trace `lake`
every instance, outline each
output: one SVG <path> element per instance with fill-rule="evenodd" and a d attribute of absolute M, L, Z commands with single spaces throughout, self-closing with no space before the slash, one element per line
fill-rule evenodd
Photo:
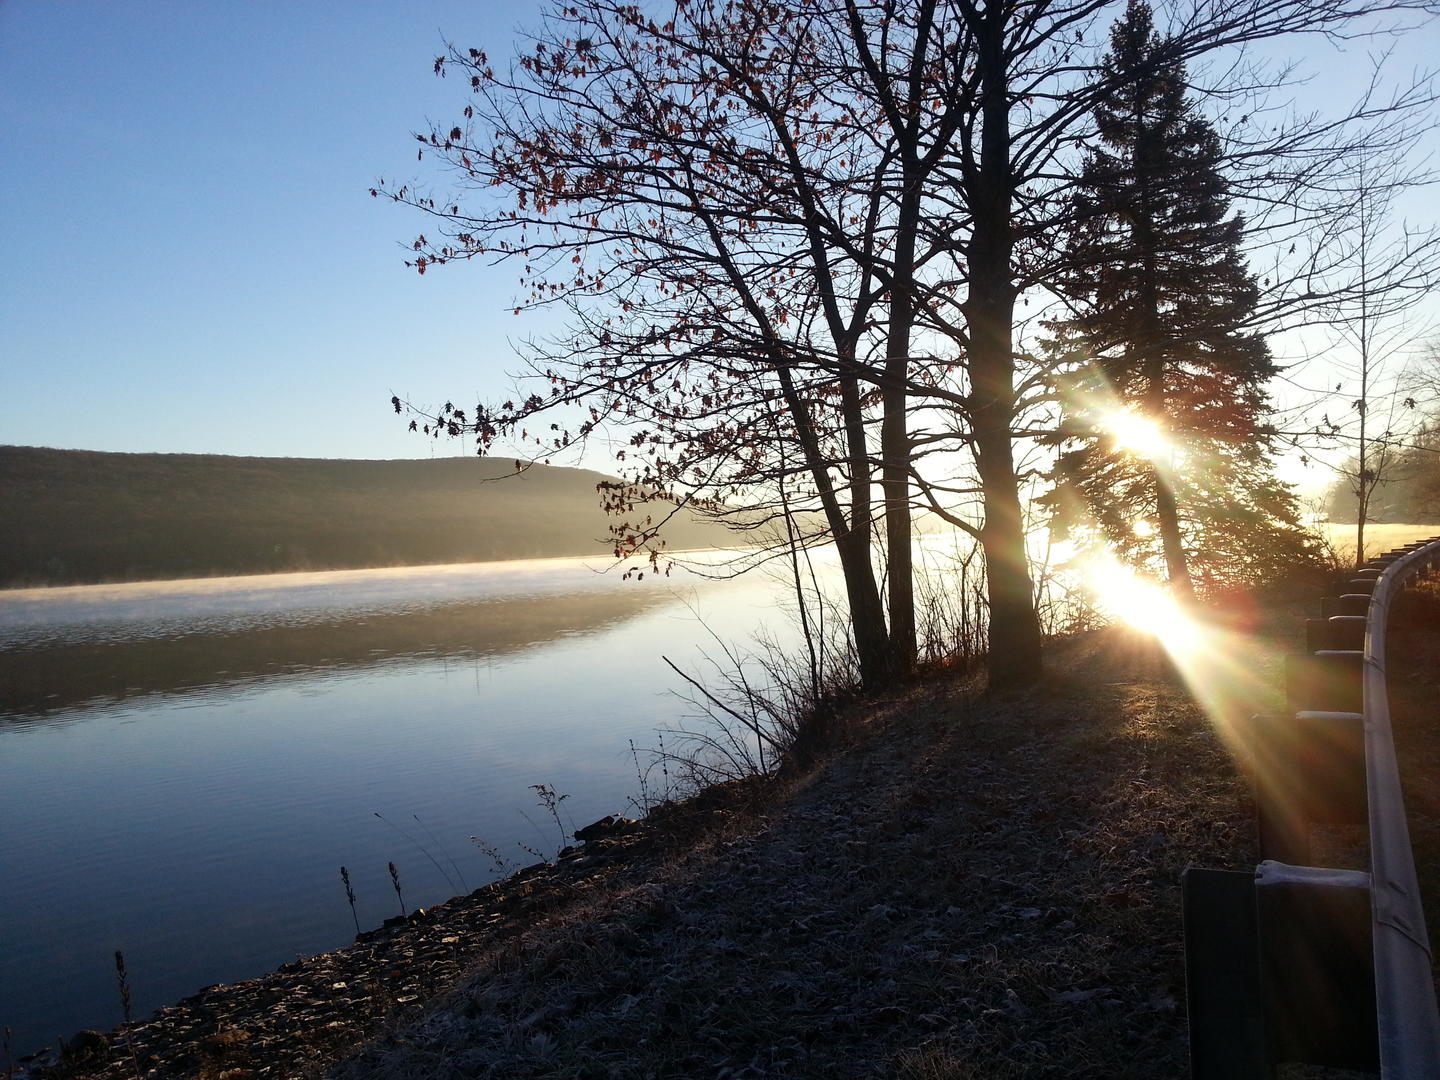
<path fill-rule="evenodd" d="M 783 644 L 797 641 L 785 585 L 763 571 L 721 581 L 685 570 L 627 581 L 600 565 L 574 559 L 7 591 L 0 594 L 0 1013 L 18 1055 L 85 1027 L 106 1029 L 121 1021 L 112 954 L 125 951 L 137 1017 L 208 985 L 257 976 L 295 957 L 345 946 L 355 931 L 338 868 L 349 868 L 361 927 L 368 929 L 401 911 L 386 866 L 397 864 L 406 908 L 428 906 L 493 880 L 501 872 L 472 836 L 516 867 L 553 854 L 565 839 L 531 787 L 543 784 L 566 796 L 559 808 L 565 831 L 615 811 L 635 816 L 640 783 L 630 745 L 654 747 L 657 729 L 696 715 L 661 655 L 700 675 L 722 641 L 745 642 L 761 631 Z M 648 780 L 651 797 L 664 792 L 658 770 Z"/>

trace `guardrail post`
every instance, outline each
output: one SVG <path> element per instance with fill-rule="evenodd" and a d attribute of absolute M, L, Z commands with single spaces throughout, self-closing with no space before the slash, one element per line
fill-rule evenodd
<path fill-rule="evenodd" d="M 1255 796 L 1260 857 L 1289 864 L 1306 865 L 1311 859 L 1310 828 L 1312 824 L 1363 824 L 1367 819 L 1363 719 L 1358 712 L 1302 711 L 1290 716 L 1256 716 L 1251 719 L 1247 749 Z"/>
<path fill-rule="evenodd" d="M 1306 619 L 1306 651 L 1310 653 L 1325 650 L 1359 650 L 1363 648 L 1366 625 L 1366 617 L 1357 615 L 1347 616 L 1336 615 L 1327 619 Z"/>
<path fill-rule="evenodd" d="M 1293 1063 L 1372 1071 L 1379 1064 L 1373 972 L 1371 962 L 1369 875 L 1362 872 L 1299 867 L 1266 860 L 1252 873 L 1189 868 L 1181 878 L 1192 1077 L 1196 1080 L 1258 1080 L 1271 1077 L 1275 1065 Z"/>
<path fill-rule="evenodd" d="M 1375 1071 L 1379 1060 L 1371 934 L 1370 876 L 1364 872 L 1300 867 L 1266 861 L 1255 872 L 1255 897 L 1266 1049 L 1271 1065 L 1292 1062 L 1336 1068 Z"/>
<path fill-rule="evenodd" d="M 1311 654 L 1287 656 L 1285 665 L 1286 693 L 1292 711 L 1362 712 L 1362 682 L 1361 677 L 1363 654 L 1360 650 L 1319 650 Z"/>
<path fill-rule="evenodd" d="M 1255 900 L 1255 877 L 1253 873 L 1190 868 L 1182 877 L 1182 906 L 1185 944 L 1186 988 L 1192 1077 L 1196 1080 L 1261 1080 L 1270 1076 L 1270 1063 L 1265 1044 Z"/>

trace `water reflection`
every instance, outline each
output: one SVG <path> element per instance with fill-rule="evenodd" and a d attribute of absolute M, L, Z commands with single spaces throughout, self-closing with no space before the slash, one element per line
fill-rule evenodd
<path fill-rule="evenodd" d="M 743 641 L 762 626 L 785 643 L 784 590 L 763 577 L 716 583 L 694 578 L 623 583 L 572 559 L 538 564 L 334 574 L 4 594 L 0 603 L 0 749 L 0 1024 L 14 1027 L 17 1053 L 83 1027 L 109 1027 L 118 1021 L 112 959 L 115 948 L 126 952 L 139 1014 L 212 984 L 255 976 L 297 955 L 339 947 L 354 933 L 337 870 L 346 864 L 354 878 L 362 926 L 396 913 L 385 867 L 393 859 L 404 874 L 406 902 L 424 907 L 454 895 L 454 883 L 374 814 L 434 835 L 474 888 L 495 876 L 495 867 L 467 838 L 479 834 L 515 862 L 534 861 L 519 845 L 553 851 L 559 842 L 529 790 L 533 783 L 553 784 L 578 825 L 627 808 L 639 784 L 627 744 L 652 745 L 656 727 L 684 717 L 690 707 L 670 696 L 662 652 L 695 671 L 716 640 Z"/>
<path fill-rule="evenodd" d="M 137 623 L 135 636 L 125 636 L 110 622 L 99 632 L 88 624 L 66 625 L 61 633 L 36 634 L 37 641 L 0 648 L 0 720 L 29 723 L 41 718 L 79 719 L 78 710 L 102 708 L 150 694 L 211 693 L 241 684 L 296 675 L 309 677 L 422 658 L 472 659 L 499 656 L 567 636 L 604 630 L 671 598 L 659 590 L 630 589 L 568 596 L 525 597 L 394 611 L 367 609 L 350 613 L 281 611 L 265 622 L 248 618 L 234 631 L 217 628 L 213 619 L 200 625 L 176 626 L 173 618 L 166 621 L 170 634 L 157 633 L 154 622 Z"/>

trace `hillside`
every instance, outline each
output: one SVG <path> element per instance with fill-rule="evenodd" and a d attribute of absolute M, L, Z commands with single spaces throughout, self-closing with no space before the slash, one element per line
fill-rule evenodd
<path fill-rule="evenodd" d="M 609 520 L 600 509 L 595 485 L 606 477 L 586 470 L 538 466 L 516 475 L 512 461 L 469 458 L 375 461 L 110 453 L 0 445 L 0 587 L 461 562 L 606 553 Z M 671 548 L 711 547 L 734 541 L 722 527 L 686 518 L 666 530 Z"/>

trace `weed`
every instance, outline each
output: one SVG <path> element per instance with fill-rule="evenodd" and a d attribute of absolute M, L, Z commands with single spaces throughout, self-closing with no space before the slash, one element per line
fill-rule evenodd
<path fill-rule="evenodd" d="M 123 951 L 116 950 L 114 956 L 117 982 L 125 1029 L 129 1028 L 132 1021 L 132 998 Z M 142 1075 L 132 1034 L 126 1030 L 126 1041 L 135 1075 L 137 1080 L 141 1080 Z"/>
<path fill-rule="evenodd" d="M 559 811 L 560 803 L 569 798 L 568 794 L 558 794 L 554 787 L 544 784 L 531 785 L 531 790 L 535 791 L 539 799 L 539 804 L 545 809 L 552 819 L 559 832 L 559 845 L 557 852 L 567 846 L 569 834 L 564 823 L 561 819 Z M 570 832 L 574 831 L 572 821 Z"/>
<path fill-rule="evenodd" d="M 426 834 L 440 851 L 455 872 L 461 886 L 461 891 L 469 892 L 468 884 L 460 868 L 438 837 L 434 834 L 432 830 L 419 819 L 417 815 L 412 813 L 412 818 Z"/>
<path fill-rule="evenodd" d="M 932 1043 L 917 1048 L 903 1051 L 894 1060 L 889 1075 L 895 1080 L 977 1080 L 981 1077 L 994 1078 L 994 1072 L 982 1073 L 958 1058 L 946 1048 Z"/>
<path fill-rule="evenodd" d="M 429 850 L 409 833 L 383 816 L 378 812 L 372 812 L 374 816 L 398 833 L 420 851 L 425 857 L 445 879 L 452 890 L 458 893 L 462 890 L 463 876 L 458 883 L 440 864 Z"/>
<path fill-rule="evenodd" d="M 470 836 L 470 840 L 491 862 L 500 878 L 508 877 L 516 869 L 515 865 L 503 856 L 497 847 L 489 843 L 479 836 Z"/>
<path fill-rule="evenodd" d="M 653 805 L 648 788 L 648 770 L 641 767 L 638 757 L 638 752 L 633 739 L 629 739 L 628 744 L 635 766 L 639 788 L 638 799 L 632 796 L 629 801 L 634 805 L 641 816 L 648 814 Z"/>
<path fill-rule="evenodd" d="M 407 911 L 403 896 L 399 872 L 394 862 L 390 861 L 387 865 L 391 881 L 399 902 L 402 917 L 406 916 Z"/>
<path fill-rule="evenodd" d="M 357 936 L 361 933 L 356 906 L 356 895 L 353 889 L 347 868 L 343 864 L 340 868 L 340 874 L 355 925 Z"/>
<path fill-rule="evenodd" d="M 517 842 L 517 846 L 523 851 L 542 862 L 547 862 L 552 861 L 542 851 L 521 842 Z"/>
<path fill-rule="evenodd" d="M 124 1023 L 128 1025 L 131 1021 L 131 1006 L 132 998 L 128 980 L 128 974 L 122 950 L 117 950 L 114 955 L 118 986 Z"/>
<path fill-rule="evenodd" d="M 628 741 L 636 771 L 638 788 L 638 795 L 629 797 L 628 801 L 634 806 L 639 816 L 644 817 L 657 807 L 669 801 L 673 798 L 668 756 L 665 751 L 664 730 L 660 729 L 657 733 L 660 748 L 647 750 L 649 762 L 642 766 L 638 754 L 638 750 L 633 740 Z M 652 790 L 650 786 L 651 775 L 658 768 L 663 776 L 660 790 Z"/>

